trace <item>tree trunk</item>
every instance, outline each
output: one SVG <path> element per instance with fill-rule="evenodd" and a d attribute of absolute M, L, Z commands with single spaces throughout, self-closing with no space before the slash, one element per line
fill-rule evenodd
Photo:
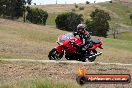
<path fill-rule="evenodd" d="M 24 12 L 23 17 L 23 21 L 26 22 L 26 10 L 24 6 Z"/>

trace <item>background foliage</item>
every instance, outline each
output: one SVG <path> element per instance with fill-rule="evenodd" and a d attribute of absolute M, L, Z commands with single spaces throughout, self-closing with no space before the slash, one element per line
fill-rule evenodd
<path fill-rule="evenodd" d="M 108 21 L 112 19 L 111 18 L 109 14 L 109 13 L 106 12 L 102 10 L 96 9 L 95 11 L 90 14 L 91 18 L 91 20 L 86 20 L 87 30 L 93 32 L 93 34 L 97 36 L 106 37 L 107 35 L 108 30 L 109 32 L 109 25 Z"/>
<path fill-rule="evenodd" d="M 82 15 L 79 15 L 75 13 L 71 12 L 67 13 L 64 13 L 57 16 L 55 20 L 56 24 L 56 27 L 62 30 L 71 31 L 75 31 L 78 24 L 80 24 L 83 20 Z"/>
<path fill-rule="evenodd" d="M 46 22 L 46 21 L 48 17 L 48 13 L 45 11 L 41 9 L 35 8 L 30 8 L 32 9 L 28 9 L 28 13 L 27 14 L 26 19 L 32 23 L 39 24 L 44 24 L 45 26 Z"/>

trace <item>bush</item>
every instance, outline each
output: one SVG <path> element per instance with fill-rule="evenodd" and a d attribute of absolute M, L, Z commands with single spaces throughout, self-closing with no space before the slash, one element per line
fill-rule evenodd
<path fill-rule="evenodd" d="M 75 6 L 75 8 L 78 8 L 79 7 L 76 3 Z"/>
<path fill-rule="evenodd" d="M 86 4 L 90 4 L 90 2 L 88 1 L 86 1 Z"/>
<path fill-rule="evenodd" d="M 112 1 L 109 1 L 109 3 L 112 3 Z"/>
<path fill-rule="evenodd" d="M 26 3 L 25 0 L 0 0 L 0 16 L 3 16 L 5 18 L 14 19 L 18 19 L 18 18 L 23 16 L 23 13 L 25 6 Z"/>
<path fill-rule="evenodd" d="M 32 23 L 37 24 L 44 24 L 45 26 L 46 22 L 46 21 L 48 17 L 48 13 L 47 12 L 42 10 L 43 9 L 34 8 L 30 8 L 32 9 L 29 9 L 27 14 L 26 19 Z"/>
<path fill-rule="evenodd" d="M 79 7 L 79 10 L 84 10 L 84 9 L 83 5 L 82 7 Z"/>
<path fill-rule="evenodd" d="M 64 13 L 57 16 L 55 20 L 56 24 L 56 27 L 62 30 L 71 31 L 77 30 L 76 29 L 77 25 L 81 23 L 81 21 L 83 21 L 82 15 L 78 15 L 78 14 L 71 12 L 67 12 L 69 13 Z"/>
<path fill-rule="evenodd" d="M 109 25 L 108 20 L 112 20 L 111 19 L 108 13 L 107 13 L 102 10 L 96 9 L 95 11 L 90 14 L 90 15 L 92 19 L 93 20 L 87 20 L 86 23 L 87 26 L 87 30 L 92 32 L 94 35 L 102 37 L 107 37 L 107 33 L 109 30 Z"/>

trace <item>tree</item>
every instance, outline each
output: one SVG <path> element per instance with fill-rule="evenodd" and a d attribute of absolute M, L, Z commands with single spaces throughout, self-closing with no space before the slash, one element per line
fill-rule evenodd
<path fill-rule="evenodd" d="M 27 4 L 30 5 L 31 5 L 32 1 L 33 0 L 27 0 Z"/>
<path fill-rule="evenodd" d="M 0 15 L 7 18 L 11 18 L 12 19 L 21 17 L 23 15 L 24 7 L 26 3 L 25 0 L 0 0 Z"/>
<path fill-rule="evenodd" d="M 112 3 L 112 1 L 112 0 L 108 2 L 111 3 Z"/>
<path fill-rule="evenodd" d="M 79 7 L 79 10 L 84 10 L 84 6 L 80 6 L 82 7 Z"/>
<path fill-rule="evenodd" d="M 23 20 L 25 23 L 26 19 L 26 13 L 28 9 L 29 11 L 30 7 L 30 6 L 32 2 L 32 0 L 26 0 L 26 3 L 29 5 L 24 7 L 24 9 Z"/>
<path fill-rule="evenodd" d="M 75 8 L 78 8 L 79 7 L 75 2 Z"/>
<path fill-rule="evenodd" d="M 3 1 L 4 0 L 1 0 L 0 3 L 0 16 L 1 16 L 5 13 L 6 7 L 6 6 Z"/>
<path fill-rule="evenodd" d="M 90 2 L 88 1 L 86 1 L 86 4 L 90 4 Z"/>
<path fill-rule="evenodd" d="M 71 12 L 67 12 L 69 13 L 64 13 L 57 16 L 55 20 L 56 24 L 56 27 L 62 30 L 71 31 L 77 30 L 76 29 L 77 25 L 81 23 L 83 20 L 82 15 L 78 15 L 78 14 Z"/>
<path fill-rule="evenodd" d="M 41 24 L 45 25 L 46 23 L 46 21 L 48 17 L 48 13 L 45 11 L 41 9 L 35 8 L 31 8 L 27 10 L 28 12 L 26 18 L 26 19 L 32 23 L 37 24 Z"/>
<path fill-rule="evenodd" d="M 116 39 L 118 34 L 120 33 L 118 32 L 117 28 L 112 28 L 111 31 L 112 29 L 112 34 L 114 39 Z"/>
<path fill-rule="evenodd" d="M 119 32 L 122 32 L 120 31 L 121 27 L 117 22 L 116 25 L 115 23 L 111 29 L 111 33 L 109 34 L 112 34 L 114 39 L 116 39 L 118 36 Z"/>
<path fill-rule="evenodd" d="M 109 30 L 109 25 L 108 21 L 112 19 L 111 18 L 108 13 L 103 10 L 96 9 L 95 11 L 90 14 L 91 18 L 91 20 L 86 20 L 87 30 L 93 32 L 94 35 L 103 37 L 107 37 L 107 33 Z"/>
<path fill-rule="evenodd" d="M 36 5 L 36 3 L 33 4 Z"/>
<path fill-rule="evenodd" d="M 23 16 L 24 20 L 25 23 L 26 11 L 27 7 L 30 7 L 25 4 L 31 5 L 32 0 L 0 0 L 0 16 L 1 16 L 5 18 L 18 19 L 18 18 Z"/>

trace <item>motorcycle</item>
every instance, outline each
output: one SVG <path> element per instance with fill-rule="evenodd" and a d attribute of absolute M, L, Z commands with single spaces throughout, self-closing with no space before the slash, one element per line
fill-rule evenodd
<path fill-rule="evenodd" d="M 82 41 L 79 37 L 75 36 L 71 33 L 66 33 L 68 34 L 61 35 L 58 37 L 58 41 L 56 42 L 59 44 L 50 51 L 48 56 L 49 60 L 60 60 L 65 54 L 65 58 L 68 60 L 76 60 L 84 62 L 88 61 L 91 62 L 95 61 L 96 57 L 102 54 L 102 52 L 97 52 L 96 49 L 97 48 L 103 49 L 101 45 L 102 45 L 102 43 L 101 39 L 92 40 L 91 38 L 91 46 L 89 47 L 87 43 L 83 48 L 85 49 L 84 51 L 80 53 L 81 52 L 78 52 L 81 45 L 82 45 Z"/>

